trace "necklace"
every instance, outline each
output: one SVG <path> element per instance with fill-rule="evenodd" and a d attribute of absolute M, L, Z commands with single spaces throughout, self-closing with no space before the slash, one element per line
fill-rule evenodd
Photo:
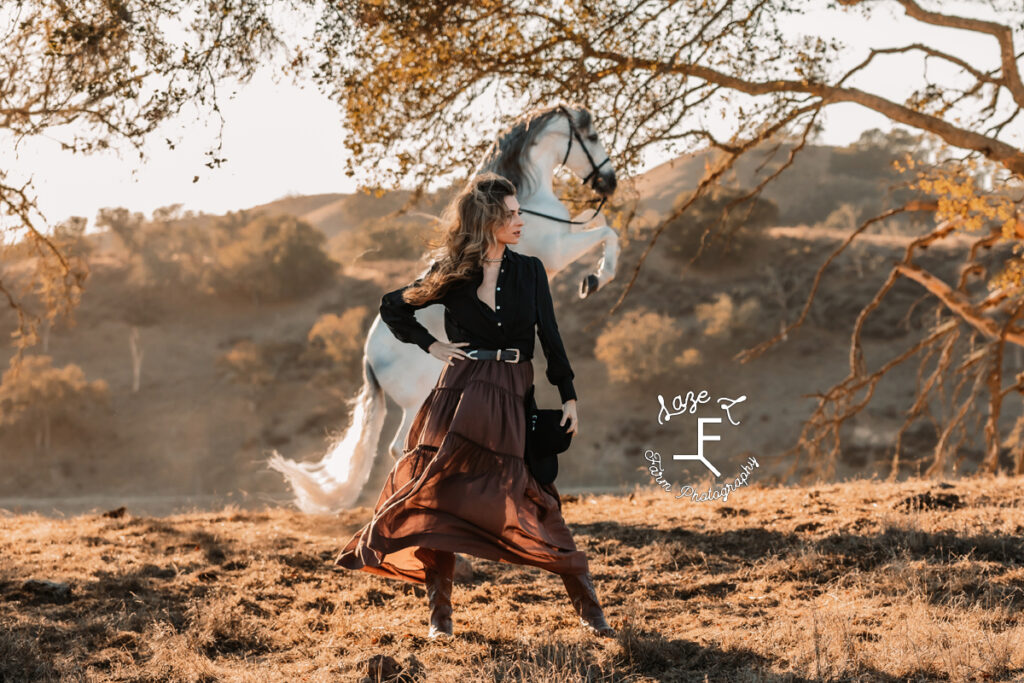
<path fill-rule="evenodd" d="M 485 258 L 482 260 L 485 262 L 499 262 L 503 260 L 504 256 L 507 251 L 507 246 L 503 251 L 503 256 L 495 259 L 491 259 Z"/>

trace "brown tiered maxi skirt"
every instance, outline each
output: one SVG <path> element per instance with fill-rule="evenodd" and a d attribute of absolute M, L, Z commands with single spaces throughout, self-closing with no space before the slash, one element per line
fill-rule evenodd
<path fill-rule="evenodd" d="M 558 491 L 553 484 L 539 485 L 525 466 L 525 392 L 533 383 L 533 361 L 514 363 L 491 360 L 454 359 L 454 365 L 445 366 L 433 390 L 415 415 L 401 459 L 392 468 L 377 502 L 372 520 L 350 539 L 335 561 L 340 566 L 416 583 L 425 583 L 425 567 L 434 563 L 434 550 L 463 553 L 491 560 L 536 566 L 560 574 L 581 574 L 588 571 L 587 555 L 577 548 L 562 516 Z"/>

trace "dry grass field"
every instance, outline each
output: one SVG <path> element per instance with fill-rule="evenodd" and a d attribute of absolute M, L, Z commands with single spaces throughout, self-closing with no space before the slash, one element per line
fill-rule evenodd
<path fill-rule="evenodd" d="M 1001 477 L 943 483 L 917 479 L 896 483 L 868 480 L 804 487 L 744 487 L 724 503 L 695 503 L 659 489 L 638 489 L 630 496 L 565 496 L 564 512 L 580 547 L 587 550 L 599 595 L 619 637 L 602 640 L 589 637 L 577 626 L 558 577 L 540 570 L 471 558 L 473 573 L 455 582 L 455 640 L 437 644 L 426 639 L 427 600 L 421 587 L 336 568 L 331 564 L 341 542 L 369 518 L 365 507 L 334 517 L 307 516 L 287 509 L 201 511 L 161 518 L 135 517 L 130 509 L 58 519 L 32 515 L 0 515 L 0 681 L 353 681 L 377 679 L 439 681 L 991 681 L 1024 680 L 1024 479 Z"/>

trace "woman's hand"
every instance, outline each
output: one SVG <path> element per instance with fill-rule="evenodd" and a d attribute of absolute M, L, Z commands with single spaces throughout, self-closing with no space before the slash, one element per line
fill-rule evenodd
<path fill-rule="evenodd" d="M 450 366 L 454 365 L 453 357 L 473 359 L 460 347 L 470 343 L 468 342 L 445 343 L 438 340 L 431 344 L 428 348 L 428 352 L 433 356 L 441 360 L 446 361 L 446 364 Z"/>
<path fill-rule="evenodd" d="M 568 418 L 569 424 L 568 432 L 578 436 L 578 427 L 577 404 L 576 399 L 571 399 L 563 403 L 562 408 L 563 412 L 560 426 L 564 426 Z"/>

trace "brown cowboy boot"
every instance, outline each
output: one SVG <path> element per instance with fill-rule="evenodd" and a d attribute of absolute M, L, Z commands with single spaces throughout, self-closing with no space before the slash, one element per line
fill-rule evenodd
<path fill-rule="evenodd" d="M 582 574 L 560 574 L 574 608 L 580 619 L 580 623 L 592 634 L 603 637 L 616 637 L 616 632 L 607 622 L 597 597 L 589 572 Z"/>
<path fill-rule="evenodd" d="M 436 551 L 436 564 L 426 566 L 425 575 L 425 587 L 429 601 L 430 613 L 430 626 L 427 638 L 434 639 L 440 636 L 452 636 L 453 632 L 451 599 L 455 564 L 455 553 Z"/>

